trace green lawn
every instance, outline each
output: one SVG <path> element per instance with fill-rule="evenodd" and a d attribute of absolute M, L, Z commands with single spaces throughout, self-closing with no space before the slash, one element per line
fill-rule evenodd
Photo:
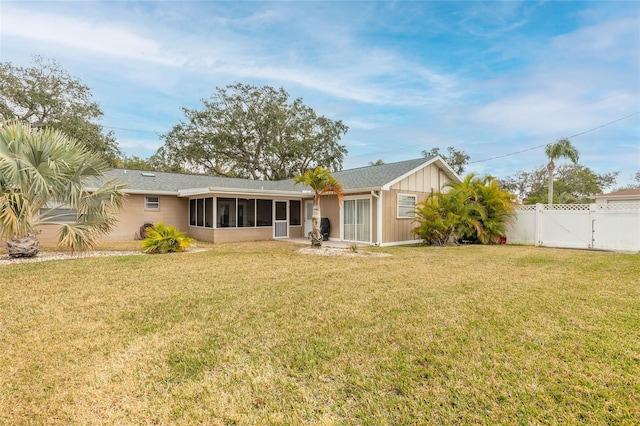
<path fill-rule="evenodd" d="M 280 242 L 213 245 L 209 251 L 178 254 L 94 258 L 0 266 L 0 424 L 440 424 L 636 424 L 640 418 L 640 255 L 509 246 L 472 246 L 445 248 L 403 247 L 380 249 L 393 256 L 355 258 L 310 256 L 295 252 L 298 246 Z"/>

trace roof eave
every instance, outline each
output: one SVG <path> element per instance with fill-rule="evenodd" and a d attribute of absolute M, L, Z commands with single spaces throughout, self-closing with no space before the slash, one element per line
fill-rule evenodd
<path fill-rule="evenodd" d="M 131 194 L 139 195 L 144 194 L 165 195 L 170 195 L 177 196 L 179 193 L 179 191 L 157 190 L 151 190 L 133 189 L 127 190 L 129 189 L 125 189 L 123 192 Z"/>
<path fill-rule="evenodd" d="M 139 195 L 145 194 L 162 195 L 171 195 L 175 196 L 179 195 L 179 191 L 159 190 L 155 190 L 151 189 L 147 190 L 141 189 L 133 189 L 125 188 L 121 191 L 126 194 Z M 88 187 L 84 189 L 89 192 L 94 192 L 99 189 L 96 187 Z"/>
<path fill-rule="evenodd" d="M 218 187 L 210 187 L 206 188 L 196 188 L 181 190 L 176 194 L 180 197 L 188 197 L 201 195 L 218 194 L 234 195 L 253 196 L 266 196 L 277 197 L 281 196 L 290 197 L 301 198 L 306 195 L 299 191 L 273 190 L 262 190 L 242 189 L 238 189 Z"/>
<path fill-rule="evenodd" d="M 343 193 L 346 194 L 360 193 L 374 191 L 379 191 L 384 189 L 383 187 L 377 186 L 375 187 L 369 187 L 355 188 L 351 188 L 343 190 Z"/>

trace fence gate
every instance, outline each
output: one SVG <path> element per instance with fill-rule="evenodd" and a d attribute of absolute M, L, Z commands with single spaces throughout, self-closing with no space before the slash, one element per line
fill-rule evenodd
<path fill-rule="evenodd" d="M 537 209 L 538 233 L 536 241 L 537 245 L 553 247 L 580 248 L 592 248 L 591 221 L 589 205 L 583 204 L 572 204 L 568 205 L 536 205 Z"/>

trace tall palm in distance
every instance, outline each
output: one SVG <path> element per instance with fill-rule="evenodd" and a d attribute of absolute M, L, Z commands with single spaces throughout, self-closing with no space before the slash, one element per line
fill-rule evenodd
<path fill-rule="evenodd" d="M 554 143 L 547 145 L 545 149 L 545 153 L 550 160 L 547 166 L 548 176 L 548 203 L 549 205 L 553 204 L 553 176 L 555 169 L 555 164 L 554 160 L 557 160 L 561 158 L 566 158 L 570 160 L 575 164 L 579 161 L 579 152 L 571 143 L 568 138 L 563 138 Z"/>
<path fill-rule="evenodd" d="M 314 247 L 321 247 L 323 238 L 321 234 L 320 225 L 321 218 L 320 199 L 323 195 L 335 194 L 341 204 L 344 191 L 342 184 L 333 176 L 332 177 L 330 170 L 318 165 L 315 169 L 307 171 L 293 178 L 296 185 L 300 183 L 311 188 L 314 192 L 314 203 L 312 217 L 311 245 Z"/>

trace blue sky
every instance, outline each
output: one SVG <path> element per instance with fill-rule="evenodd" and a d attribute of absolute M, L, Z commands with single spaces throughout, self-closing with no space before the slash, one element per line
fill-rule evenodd
<path fill-rule="evenodd" d="M 618 185 L 626 185 L 640 168 L 640 2 L 515 2 L 404 2 L 307 2 L 215 2 L 131 1 L 15 2 L 3 0 L 0 4 L 0 60 L 26 67 L 34 54 L 52 58 L 88 86 L 105 113 L 101 125 L 114 132 L 124 153 L 148 158 L 162 143 L 159 137 L 183 118 L 181 107 L 196 108 L 218 88 L 236 82 L 284 87 L 293 98 L 299 97 L 319 114 L 341 120 L 351 128 L 341 141 L 349 150 L 343 167 L 359 167 L 379 159 L 390 162 L 420 157 L 423 150 L 453 146 L 470 154 L 472 163 L 466 171 L 503 177 L 545 164 L 544 148 L 532 148 L 585 132 L 571 139 L 581 154 L 581 163 L 600 173 L 620 170 Z"/>

